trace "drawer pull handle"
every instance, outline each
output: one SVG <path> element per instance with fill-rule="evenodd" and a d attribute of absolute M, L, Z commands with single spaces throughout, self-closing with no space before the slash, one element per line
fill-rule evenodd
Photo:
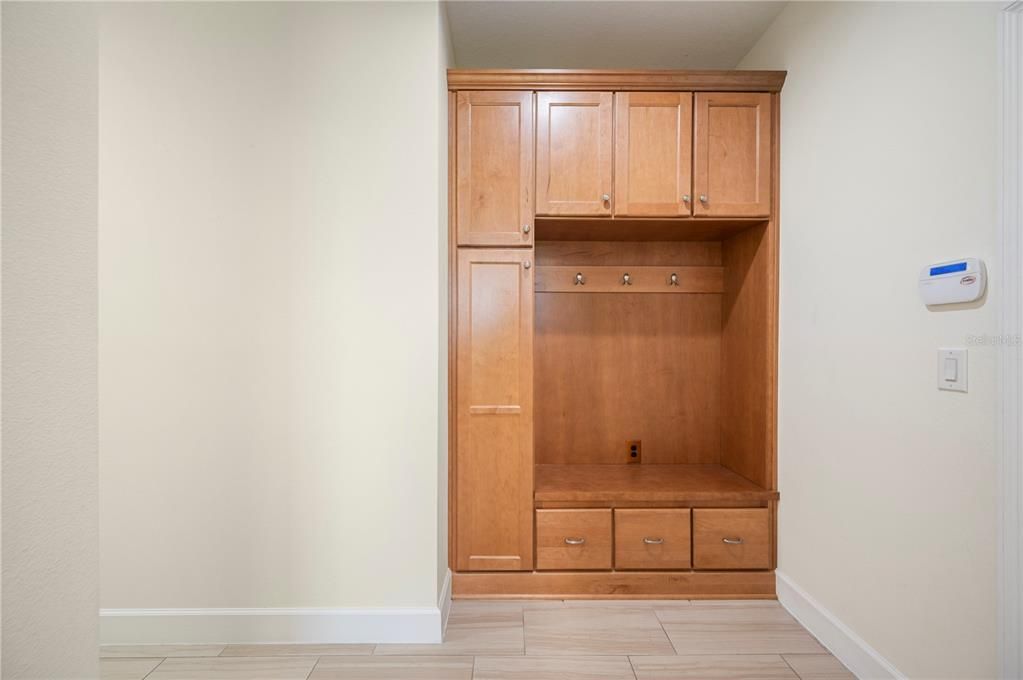
<path fill-rule="evenodd" d="M 585 285 L 585 279 L 584 275 L 580 272 L 575 275 L 574 285 Z"/>
<path fill-rule="evenodd" d="M 735 538 L 730 538 L 726 537 L 722 539 L 725 544 L 734 545 L 738 545 L 743 543 L 743 539 L 741 537 Z"/>
<path fill-rule="evenodd" d="M 664 543 L 664 539 L 659 537 L 657 538 L 651 538 L 645 537 L 643 540 L 644 543 L 650 545 L 658 545 Z"/>
<path fill-rule="evenodd" d="M 581 545 L 585 543 L 585 539 L 581 537 L 577 538 L 567 537 L 564 540 L 565 543 L 569 545 Z"/>

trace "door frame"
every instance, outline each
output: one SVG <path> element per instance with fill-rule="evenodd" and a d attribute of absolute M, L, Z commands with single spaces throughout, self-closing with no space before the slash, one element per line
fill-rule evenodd
<path fill-rule="evenodd" d="M 1023 405 L 1023 362 L 1020 357 L 1023 340 L 1023 232 L 1023 51 L 1023 0 L 1016 0 L 1003 8 L 999 15 L 999 137 L 1000 157 L 998 199 L 998 226 L 1001 242 L 1000 269 L 1004 283 L 1000 309 L 1000 341 L 998 345 L 999 400 L 1000 404 L 998 435 L 998 641 L 999 675 L 1003 678 L 1023 678 L 1023 545 Z"/>

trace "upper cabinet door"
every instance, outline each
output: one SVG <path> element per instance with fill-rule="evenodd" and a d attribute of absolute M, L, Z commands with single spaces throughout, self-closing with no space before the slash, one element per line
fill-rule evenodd
<path fill-rule="evenodd" d="M 537 215 L 603 216 L 611 214 L 612 170 L 612 94 L 597 92 L 542 92 L 537 94 Z"/>
<path fill-rule="evenodd" d="M 772 134 L 771 95 L 763 93 L 697 93 L 695 99 L 694 214 L 698 216 L 749 217 L 769 216 L 771 208 L 771 154 Z"/>
<path fill-rule="evenodd" d="M 506 249 L 459 249 L 457 257 L 456 431 L 455 500 L 455 569 L 493 571 L 533 569 L 533 301 L 534 281 L 530 250 Z"/>
<path fill-rule="evenodd" d="M 615 159 L 615 214 L 626 216 L 687 216 L 691 214 L 692 102 L 692 93 L 661 93 L 621 92 L 616 94 L 615 106 L 616 130 Z"/>
<path fill-rule="evenodd" d="M 530 246 L 532 242 L 533 203 L 533 92 L 476 92 L 464 91 L 457 94 L 456 160 L 456 220 L 458 245 L 495 246 Z"/>

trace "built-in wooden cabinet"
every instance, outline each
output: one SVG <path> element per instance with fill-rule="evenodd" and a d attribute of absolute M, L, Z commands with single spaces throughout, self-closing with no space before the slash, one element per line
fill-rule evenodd
<path fill-rule="evenodd" d="M 784 72 L 542 71 L 450 71 L 451 211 L 449 533 L 453 597 L 773 598 L 777 507 L 776 444 L 778 233 L 777 204 L 777 110 Z"/>
<path fill-rule="evenodd" d="M 457 254 L 456 385 L 456 444 L 454 514 L 455 518 L 456 569 L 495 571 L 533 569 L 533 282 L 532 253 L 524 249 L 460 249 Z"/>
<path fill-rule="evenodd" d="M 537 570 L 607 570 L 612 568 L 612 512 L 608 509 L 549 509 L 536 511 L 537 545 Z"/>
<path fill-rule="evenodd" d="M 616 569 L 688 569 L 692 566 L 691 553 L 691 511 L 687 508 L 655 509 L 645 508 L 629 509 L 614 510 L 615 559 L 614 564 Z"/>
<path fill-rule="evenodd" d="M 533 92 L 458 92 L 456 107 L 455 175 L 456 189 L 455 220 L 458 246 L 519 246 L 532 244 L 534 164 Z"/>
<path fill-rule="evenodd" d="M 692 93 L 678 93 L 620 92 L 615 94 L 615 175 L 614 214 L 624 216 L 687 216 L 691 214 L 692 175 Z"/>
<path fill-rule="evenodd" d="M 771 567 L 771 555 L 770 514 L 767 508 L 701 508 L 693 511 L 693 535 L 694 565 L 700 569 L 766 569 Z"/>
<path fill-rule="evenodd" d="M 772 134 L 771 95 L 763 93 L 734 93 L 697 93 L 695 98 L 694 175 L 694 215 L 725 217 L 765 217 L 771 214 L 771 148 Z"/>
<path fill-rule="evenodd" d="M 539 92 L 537 96 L 537 215 L 557 215 L 590 216 L 610 215 L 612 210 L 612 94 L 608 92 Z"/>

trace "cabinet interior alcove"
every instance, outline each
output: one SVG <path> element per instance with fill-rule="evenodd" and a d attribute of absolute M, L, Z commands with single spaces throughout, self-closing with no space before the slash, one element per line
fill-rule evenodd
<path fill-rule="evenodd" d="M 779 96 L 784 72 L 587 71 L 450 71 L 450 373 L 449 540 L 454 597 L 773 598 L 777 491 L 775 459 L 778 229 L 777 173 Z"/>

